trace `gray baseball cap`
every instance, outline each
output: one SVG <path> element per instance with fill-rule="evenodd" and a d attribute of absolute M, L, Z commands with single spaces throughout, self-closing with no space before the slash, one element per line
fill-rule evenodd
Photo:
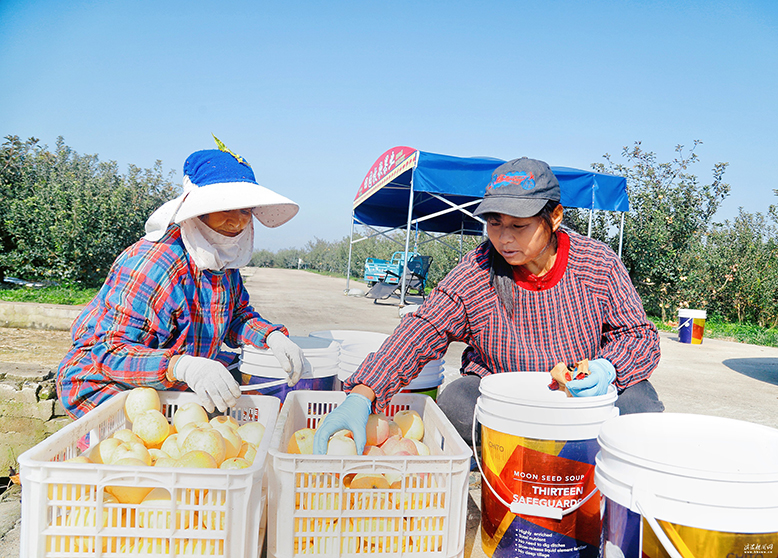
<path fill-rule="evenodd" d="M 488 213 L 500 213 L 519 218 L 525 218 L 537 215 L 549 200 L 560 201 L 560 190 L 559 183 L 548 164 L 542 161 L 523 157 L 506 162 L 494 170 L 483 199 L 474 212 L 476 216 Z"/>

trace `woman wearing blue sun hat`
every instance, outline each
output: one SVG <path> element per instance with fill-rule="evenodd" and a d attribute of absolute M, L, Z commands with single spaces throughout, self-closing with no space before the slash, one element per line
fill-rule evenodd
<path fill-rule="evenodd" d="M 258 184 L 249 163 L 231 152 L 216 140 L 221 149 L 196 151 L 184 163 L 183 193 L 156 210 L 146 222 L 146 236 L 122 252 L 112 266 L 100 291 L 77 318 L 71 329 L 73 345 L 58 368 L 56 382 L 60 400 L 71 417 L 78 418 L 118 392 L 143 386 L 161 390 L 193 390 L 209 413 L 216 408 L 223 412 L 236 403 L 241 389 L 227 368 L 237 355 L 222 349 L 223 344 L 235 349 L 246 344 L 271 350 L 287 373 L 290 386 L 298 381 L 303 369 L 303 351 L 289 339 L 286 327 L 266 321 L 252 308 L 238 268 L 250 263 L 254 242 L 253 216 L 266 227 L 277 227 L 289 221 L 298 211 L 298 204 Z"/>

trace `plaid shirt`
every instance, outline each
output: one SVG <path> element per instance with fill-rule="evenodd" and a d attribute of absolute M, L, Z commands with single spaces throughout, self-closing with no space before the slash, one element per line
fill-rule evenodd
<path fill-rule="evenodd" d="M 77 418 L 120 391 L 144 385 L 159 390 L 185 390 L 187 384 L 167 381 L 166 374 L 170 358 L 182 354 L 215 359 L 227 365 L 236 355 L 221 349 L 223 343 L 232 348 L 248 344 L 264 348 L 267 335 L 274 330 L 288 331 L 282 326 L 269 324 L 249 304 L 249 298 L 238 269 L 215 272 L 199 270 L 189 257 L 182 242 L 179 226 L 171 226 L 158 242 L 140 240 L 125 250 L 114 263 L 102 288 L 71 326 L 73 346 L 60 365 L 57 374 L 57 392 L 68 414 Z"/>
<path fill-rule="evenodd" d="M 449 344 L 454 341 L 469 344 L 463 355 L 462 373 L 482 376 L 502 371 L 548 371 L 559 362 L 571 364 L 583 359 L 605 358 L 613 364 L 617 372 L 616 387 L 622 389 L 648 378 L 658 364 L 660 356 L 659 339 L 655 326 L 648 320 L 639 298 L 620 259 L 604 243 L 568 231 L 569 251 L 565 269 L 558 283 L 544 290 L 529 290 L 514 284 L 515 307 L 512 318 L 507 315 L 489 281 L 490 270 L 488 242 L 468 254 L 431 293 L 424 304 L 413 313 L 406 316 L 378 351 L 370 355 L 343 387 L 348 390 L 360 383 L 369 386 L 376 394 L 376 410 L 385 408 L 392 396 L 412 381 L 425 364 L 444 355 Z"/>

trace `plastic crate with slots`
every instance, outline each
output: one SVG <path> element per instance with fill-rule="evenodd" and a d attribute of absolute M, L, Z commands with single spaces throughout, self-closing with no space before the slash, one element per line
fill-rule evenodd
<path fill-rule="evenodd" d="M 294 556 L 325 556 L 344 557 L 370 555 L 455 557 L 464 555 L 470 463 L 472 452 L 433 400 L 424 394 L 397 394 L 385 414 L 391 419 L 400 410 L 411 409 L 417 411 L 423 419 L 425 430 L 423 441 L 430 449 L 430 456 L 347 456 L 286 454 L 288 441 L 295 431 L 306 427 L 315 428 L 322 417 L 345 400 L 346 394 L 342 392 L 301 391 L 290 392 L 281 410 L 268 454 L 268 556 L 272 558 L 290 558 Z M 354 489 L 348 484 L 355 473 L 381 473 L 396 480 L 391 488 Z"/>
<path fill-rule="evenodd" d="M 124 414 L 124 402 L 129 391 L 112 398 L 21 455 L 19 459 L 22 491 L 21 557 L 32 558 L 163 556 L 207 556 L 229 558 L 258 558 L 264 541 L 266 497 L 263 481 L 267 454 L 281 403 L 275 397 L 243 395 L 229 414 L 240 424 L 259 421 L 266 429 L 252 465 L 242 469 L 221 469 L 158 467 L 133 467 L 64 461 L 82 454 L 78 443 L 88 434 L 90 448 L 119 429 L 131 427 Z M 108 486 L 165 488 L 168 498 L 153 503 L 121 504 L 103 489 Z M 190 392 L 159 392 L 164 414 L 170 422 L 177 407 L 198 398 Z"/>

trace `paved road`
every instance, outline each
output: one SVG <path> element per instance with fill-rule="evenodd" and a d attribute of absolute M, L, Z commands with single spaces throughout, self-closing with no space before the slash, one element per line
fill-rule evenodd
<path fill-rule="evenodd" d="M 707 339 L 700 345 L 680 344 L 676 335 L 661 333 L 662 360 L 652 380 L 668 412 L 708 414 L 750 421 L 778 428 L 778 349 Z M 354 329 L 391 333 L 399 322 L 399 309 L 396 303 L 376 304 L 365 298 L 345 295 L 345 280 L 317 275 L 305 271 L 249 268 L 243 276 L 253 304 L 268 320 L 285 324 L 293 335 L 306 335 L 312 331 L 327 329 Z M 474 476 L 467 528 L 465 557 L 479 558 L 484 556 L 480 543 L 479 521 L 480 485 Z M 18 556 L 19 522 L 0 541 L 0 556 Z M 445 357 L 447 364 L 456 368 L 463 346 L 454 343 Z M 9 524 L 8 511 L 2 511 L 7 515 L 0 524 Z M 363 285 L 352 282 L 351 287 L 365 289 Z"/>

